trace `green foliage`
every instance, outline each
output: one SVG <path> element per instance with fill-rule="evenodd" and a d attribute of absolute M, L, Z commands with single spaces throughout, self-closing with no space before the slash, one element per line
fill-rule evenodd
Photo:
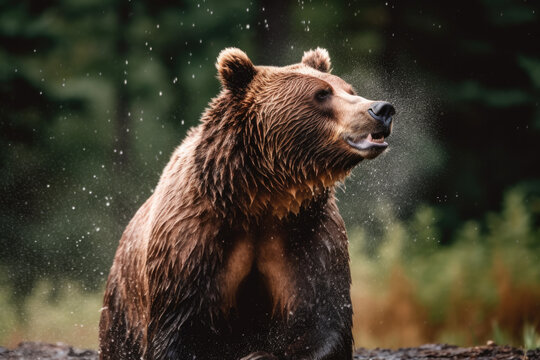
<path fill-rule="evenodd" d="M 497 344 L 509 344 L 511 341 L 511 335 L 506 331 L 502 329 L 501 328 L 495 320 L 492 325 L 492 335 L 493 341 Z"/>
<path fill-rule="evenodd" d="M 392 291 L 389 275 L 394 268 L 402 268 L 414 289 L 414 296 L 410 299 L 401 299 L 405 302 L 419 302 L 426 311 L 427 317 L 425 326 L 431 329 L 425 341 L 456 341 L 464 345 L 487 341 L 490 337 L 500 344 L 512 343 L 520 346 L 521 336 L 530 344 L 538 327 L 526 324 L 540 324 L 540 230 L 538 223 L 540 216 L 536 203 L 540 200 L 540 194 L 528 191 L 526 186 L 519 186 L 506 193 L 501 211 L 489 214 L 484 221 L 468 221 L 463 224 L 450 245 L 441 245 L 439 241 L 438 215 L 436 210 L 428 206 L 419 207 L 412 218 L 405 223 L 395 219 L 382 237 L 382 243 L 372 257 L 367 257 L 358 248 L 366 239 L 366 232 L 358 229 L 351 232 L 353 274 L 355 280 L 363 282 L 375 281 L 375 288 L 383 293 Z"/>
<path fill-rule="evenodd" d="M 83 289 L 76 283 L 64 283 L 60 285 L 45 281 L 40 281 L 31 292 L 24 304 L 14 305 L 10 300 L 6 288 L 0 289 L 0 343 L 7 347 L 14 347 L 22 341 L 34 341 L 38 340 L 51 343 L 62 342 L 79 347 L 96 349 L 98 345 L 98 323 L 102 301 L 102 291 L 90 292 Z M 24 314 L 22 322 L 18 313 Z"/>
<path fill-rule="evenodd" d="M 527 350 L 540 348 L 540 335 L 538 332 L 536 327 L 530 324 L 525 324 L 523 330 L 523 347 Z"/>

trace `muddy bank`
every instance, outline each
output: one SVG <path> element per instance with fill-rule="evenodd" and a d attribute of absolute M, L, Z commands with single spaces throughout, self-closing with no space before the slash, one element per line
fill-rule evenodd
<path fill-rule="evenodd" d="M 498 346 L 493 344 L 489 345 L 465 348 L 455 346 L 440 344 L 429 344 L 414 348 L 407 348 L 394 350 L 386 349 L 357 349 L 355 353 L 355 360 L 381 360 L 434 359 L 446 360 L 467 359 L 486 360 L 490 359 L 507 360 L 540 360 L 540 349 L 526 351 L 508 346 Z M 98 360 L 97 351 L 91 350 L 78 349 L 65 344 L 60 343 L 54 344 L 48 344 L 36 342 L 24 342 L 14 349 L 8 349 L 0 347 L 0 360 L 19 360 L 23 359 L 28 360 L 45 360 L 49 359 L 60 360 Z"/>

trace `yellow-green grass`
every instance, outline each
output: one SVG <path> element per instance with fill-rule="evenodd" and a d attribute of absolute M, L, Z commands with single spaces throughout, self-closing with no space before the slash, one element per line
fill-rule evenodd
<path fill-rule="evenodd" d="M 17 306 L 8 300 L 7 290 L 3 288 L 0 293 L 0 345 L 7 347 L 13 347 L 22 341 L 40 341 L 53 343 L 62 342 L 78 347 L 96 349 L 98 342 L 98 324 L 102 299 L 102 292 L 87 293 L 77 285 L 72 283 L 56 284 L 44 281 L 37 285 L 30 296 L 23 305 Z"/>

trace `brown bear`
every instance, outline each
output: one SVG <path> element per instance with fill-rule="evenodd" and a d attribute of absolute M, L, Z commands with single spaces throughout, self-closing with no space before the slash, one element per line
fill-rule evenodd
<path fill-rule="evenodd" d="M 319 48 L 305 53 L 300 63 L 284 67 L 255 66 L 241 49 L 228 48 L 221 52 L 216 64 L 222 89 L 203 114 L 200 125 L 190 131 L 181 145 L 174 152 L 154 192 L 134 216 L 122 236 L 107 283 L 100 324 L 100 359 L 352 359 L 350 275 L 346 230 L 336 204 L 334 188 L 360 160 L 374 158 L 386 149 L 394 108 L 389 103 L 371 101 L 357 95 L 351 85 L 330 73 L 331 64 L 327 51 Z"/>

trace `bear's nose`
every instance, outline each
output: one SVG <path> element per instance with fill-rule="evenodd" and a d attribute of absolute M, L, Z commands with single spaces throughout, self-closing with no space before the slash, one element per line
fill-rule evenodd
<path fill-rule="evenodd" d="M 371 117 L 377 120 L 382 122 L 386 127 L 390 126 L 392 121 L 392 117 L 395 113 L 395 108 L 390 103 L 386 102 L 375 102 L 368 111 Z"/>

